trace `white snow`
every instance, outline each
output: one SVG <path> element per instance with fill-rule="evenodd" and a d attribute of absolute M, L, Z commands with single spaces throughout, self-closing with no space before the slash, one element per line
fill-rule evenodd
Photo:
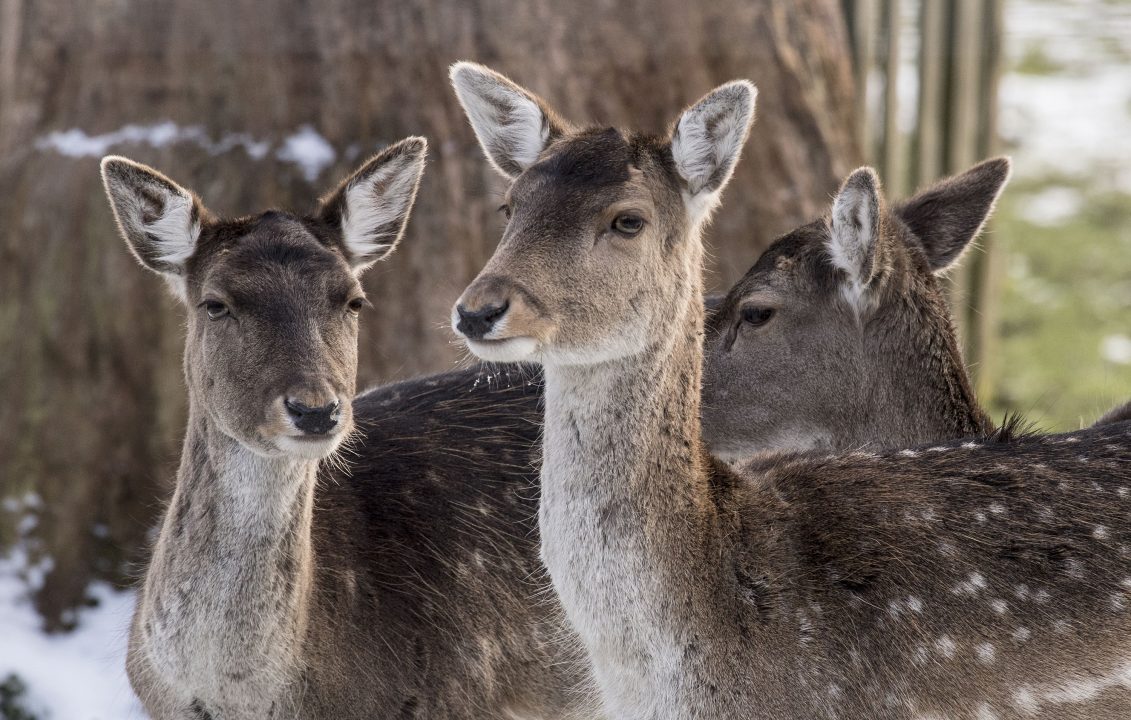
<path fill-rule="evenodd" d="M 297 164 L 303 171 L 304 177 L 309 181 L 315 180 L 324 168 L 332 163 L 336 157 L 336 153 L 330 143 L 311 126 L 305 125 L 284 140 L 282 146 L 275 155 L 279 159 Z"/>
<path fill-rule="evenodd" d="M 1030 223 L 1043 226 L 1054 226 L 1063 224 L 1079 213 L 1084 204 L 1084 196 L 1078 188 L 1054 185 L 1026 196 L 1019 209 L 1021 216 Z"/>
<path fill-rule="evenodd" d="M 35 493 L 4 497 L 1 507 L 4 511 L 18 516 L 17 525 L 21 536 L 7 554 L 0 556 L 0 683 L 13 673 L 27 686 L 27 693 L 19 699 L 19 703 L 42 720 L 123 720 L 145 716 L 129 685 L 124 668 L 127 632 L 134 601 L 133 593 L 116 591 L 105 583 L 97 582 L 88 587 L 87 594 L 94 602 L 94 606 L 80 609 L 73 617 L 77 628 L 71 632 L 48 635 L 42 629 L 42 622 L 31 601 L 30 594 L 41 587 L 51 564 L 50 557 L 32 560 L 37 543 L 28 533 L 37 525 L 37 514 L 43 504 Z"/>
<path fill-rule="evenodd" d="M 1127 365 L 1131 365 L 1131 337 L 1120 334 L 1113 334 L 1103 338 L 1100 344 L 1100 355 L 1106 360 L 1116 364 Z"/>
<path fill-rule="evenodd" d="M 195 145 L 214 157 L 241 148 L 251 159 L 264 160 L 276 145 L 270 140 L 258 139 L 245 132 L 228 132 L 215 139 L 200 125 L 180 126 L 170 120 L 146 125 L 129 124 L 111 132 L 92 135 L 78 128 L 48 133 L 38 138 L 35 143 L 37 149 L 76 158 L 104 156 L 120 145 L 146 145 L 157 149 L 183 143 Z M 298 165 L 307 181 L 314 181 L 324 169 L 335 161 L 337 153 L 333 146 L 310 125 L 305 125 L 282 139 L 274 153 L 276 159 Z M 354 156 L 361 151 L 351 146 Z"/>
<path fill-rule="evenodd" d="M 265 158 L 270 147 L 270 142 L 256 139 L 246 133 L 226 133 L 215 141 L 199 124 L 182 127 L 171 121 L 164 121 L 147 125 L 130 124 L 111 132 L 92 136 L 77 128 L 52 132 L 38 138 L 35 144 L 37 149 L 54 151 L 69 157 L 101 157 L 116 146 L 124 144 L 145 145 L 156 148 L 160 148 L 179 143 L 188 143 L 196 145 L 212 155 L 219 155 L 240 147 L 253 159 Z"/>

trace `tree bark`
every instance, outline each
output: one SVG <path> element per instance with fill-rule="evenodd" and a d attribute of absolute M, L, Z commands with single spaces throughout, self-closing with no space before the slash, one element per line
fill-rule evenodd
<path fill-rule="evenodd" d="M 361 385 L 451 368 L 462 355 L 446 326 L 450 305 L 488 257 L 502 227 L 494 211 L 504 186 L 485 161 L 447 83 L 447 67 L 460 58 L 484 62 L 543 95 L 571 120 L 664 131 L 682 108 L 722 81 L 747 76 L 760 87 L 755 131 L 708 238 L 716 263 L 707 285 L 724 289 L 744 272 L 774 236 L 822 212 L 839 179 L 857 163 L 850 55 L 839 0 L 556 2 L 552 0 L 330 0 L 320 3 L 259 0 L 105 0 L 98 2 L 0 0 L 0 392 L 0 497 L 39 496 L 38 525 L 19 542 L 54 561 L 37 601 L 50 627 L 61 627 L 92 577 L 129 582 L 129 562 L 143 557 L 144 536 L 160 510 L 178 455 L 185 403 L 180 364 L 182 323 L 160 280 L 137 267 L 117 235 L 97 175 L 97 156 L 112 151 L 155 166 L 198 192 L 217 213 L 242 214 L 276 206 L 302 211 L 367 154 L 408 134 L 426 135 L 431 142 L 429 165 L 407 235 L 396 255 L 367 274 L 365 285 L 375 308 L 363 317 Z M 278 156 L 286 139 L 308 124 L 336 150 L 332 163 L 309 172 Z M 15 543 L 19 510 L 0 513 L 0 543 Z M 108 139 L 80 146 L 48 133 L 73 130 Z M 175 122 L 176 140 L 163 145 L 158 123 Z"/>

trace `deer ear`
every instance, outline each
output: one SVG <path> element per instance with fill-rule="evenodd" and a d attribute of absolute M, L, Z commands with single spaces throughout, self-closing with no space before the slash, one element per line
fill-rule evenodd
<path fill-rule="evenodd" d="M 327 224 L 339 228 L 351 267 L 358 273 L 391 253 L 403 235 L 424 169 L 428 143 L 421 137 L 409 137 L 388 147 L 369 160 L 321 201 L 319 216 Z"/>
<path fill-rule="evenodd" d="M 880 239 L 881 204 L 879 179 L 872 168 L 862 167 L 853 172 L 843 183 L 834 200 L 832 211 L 828 248 L 832 264 L 845 274 L 845 282 L 842 289 L 845 298 L 855 307 L 862 307 L 870 284 L 876 273 L 878 247 Z"/>
<path fill-rule="evenodd" d="M 753 84 L 740 79 L 718 87 L 681 114 L 671 136 L 671 149 L 676 168 L 685 183 L 685 197 L 694 221 L 703 220 L 717 204 L 720 193 L 730 179 L 748 135 L 754 116 L 754 109 L 757 92 Z"/>
<path fill-rule="evenodd" d="M 163 275 L 175 293 L 183 300 L 187 297 L 185 281 L 185 264 L 195 251 L 201 228 L 201 223 L 206 214 L 201 202 L 189 191 L 181 187 L 156 170 L 119 156 L 106 156 L 101 163 L 102 179 L 121 234 L 137 259 L 145 266 Z"/>
<path fill-rule="evenodd" d="M 535 163 L 541 152 L 556 138 L 568 131 L 568 126 L 537 96 L 514 83 L 502 75 L 476 63 L 458 62 L 451 67 L 450 76 L 456 94 L 483 149 L 493 166 L 504 176 L 513 179 Z"/>
<path fill-rule="evenodd" d="M 938 182 L 897 206 L 894 211 L 908 226 L 922 245 L 933 272 L 941 272 L 954 264 L 982 228 L 1010 175 L 1011 163 L 1008 158 L 1002 157 L 982 162 L 961 174 Z"/>

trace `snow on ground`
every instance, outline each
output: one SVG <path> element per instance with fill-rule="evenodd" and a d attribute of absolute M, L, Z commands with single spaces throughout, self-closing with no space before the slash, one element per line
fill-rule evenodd
<path fill-rule="evenodd" d="M 29 591 L 40 586 L 50 561 L 31 562 L 26 543 L 20 542 L 9 554 L 0 556 L 0 683 L 14 672 L 27 687 L 27 694 L 20 699 L 24 708 L 41 720 L 124 720 L 146 717 L 128 684 L 124 668 L 127 631 L 134 601 L 133 593 L 116 591 L 105 583 L 93 583 L 87 593 L 97 603 L 76 613 L 77 628 L 73 632 L 49 635 L 42 631 L 42 622 L 29 599 Z M 23 536 L 36 525 L 37 496 L 30 493 L 21 498 L 5 498 L 3 511 L 21 513 L 19 528 Z"/>

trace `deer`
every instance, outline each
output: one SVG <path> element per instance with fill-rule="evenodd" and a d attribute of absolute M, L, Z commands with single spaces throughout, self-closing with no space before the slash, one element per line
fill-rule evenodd
<path fill-rule="evenodd" d="M 735 466 L 711 456 L 701 435 L 703 230 L 733 170 L 753 119 L 756 90 L 745 80 L 721 85 L 680 114 L 667 135 L 567 124 L 537 95 L 484 66 L 458 62 L 450 72 L 456 94 L 489 161 L 510 182 L 503 201 L 509 219 L 495 252 L 453 307 L 451 322 L 474 355 L 493 362 L 537 362 L 546 377 L 539 524 L 542 557 L 564 611 L 587 650 L 606 711 L 612 718 L 1126 718 L 1131 712 L 1131 425 L 1120 421 L 1057 436 L 1010 433 L 910 447 L 830 454 L 819 450 L 761 453 Z M 860 325 L 870 323 L 894 261 L 881 237 L 915 230 L 887 206 L 875 171 L 862 167 L 843 181 L 828 215 L 806 231 L 819 234 L 827 260 L 823 280 Z"/>
<path fill-rule="evenodd" d="M 767 449 L 851 450 L 877 446 L 908 447 L 937 440 L 992 434 L 996 427 L 974 395 L 939 276 L 953 267 L 982 228 L 1010 174 L 1010 160 L 999 157 L 931 185 L 891 208 L 893 222 L 882 224 L 874 241 L 884 264 L 870 285 L 868 314 L 861 317 L 856 303 L 844 302 L 844 289 L 828 251 L 825 220 L 808 223 L 776 240 L 730 291 L 707 320 L 701 415 L 703 432 L 716 458 L 739 459 Z"/>
<path fill-rule="evenodd" d="M 157 719 L 292 718 L 597 718 L 584 654 L 551 595 L 539 561 L 536 526 L 537 476 L 530 471 L 539 425 L 494 409 L 536 404 L 540 389 L 522 380 L 468 385 L 466 373 L 409 381 L 355 397 L 359 314 L 367 302 L 358 278 L 394 250 L 403 233 L 424 167 L 426 140 L 410 137 L 379 152 L 329 193 L 309 216 L 274 210 L 235 219 L 213 216 L 198 197 L 152 168 L 113 155 L 102 161 L 102 178 L 121 233 L 140 264 L 163 276 L 188 313 L 184 363 L 190 415 L 174 491 L 162 520 L 131 624 L 126 671 L 149 716 Z"/>

